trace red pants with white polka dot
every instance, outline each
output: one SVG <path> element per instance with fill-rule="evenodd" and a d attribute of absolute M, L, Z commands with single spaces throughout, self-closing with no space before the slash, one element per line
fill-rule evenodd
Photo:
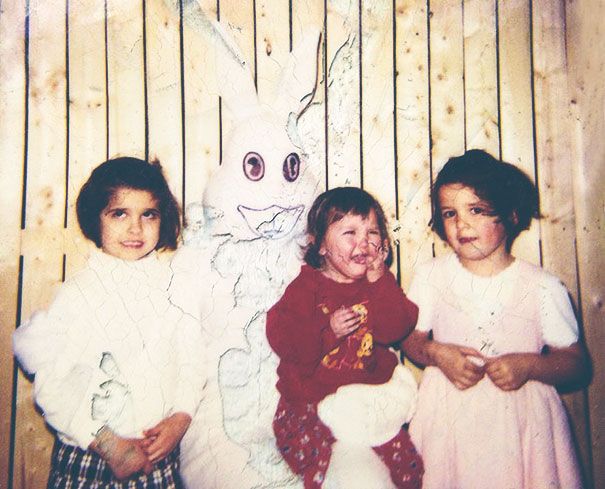
<path fill-rule="evenodd" d="M 272 423 L 279 450 L 293 472 L 303 477 L 305 489 L 321 489 L 329 463 L 335 439 L 329 429 L 317 416 L 317 404 L 290 404 L 281 397 Z M 420 489 L 422 484 L 423 466 L 421 458 L 417 452 L 406 430 L 402 429 L 396 436 L 386 443 L 373 449 L 389 469 L 392 480 L 398 489 Z"/>

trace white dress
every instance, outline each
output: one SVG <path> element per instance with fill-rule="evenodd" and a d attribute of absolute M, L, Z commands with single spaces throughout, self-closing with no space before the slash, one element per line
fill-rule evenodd
<path fill-rule="evenodd" d="M 204 379 L 201 361 L 204 352 L 198 323 L 170 302 L 168 294 L 172 273 L 168 265 L 160 262 L 155 253 L 136 261 L 125 261 L 94 250 L 86 268 L 61 285 L 57 296 L 47 311 L 37 313 L 14 332 L 13 341 L 15 354 L 24 370 L 35 375 L 34 385 L 36 402 L 42 410 L 46 421 L 55 429 L 63 442 L 86 449 L 102 426 L 106 425 L 122 437 L 143 437 L 143 432 L 174 412 L 184 412 L 193 416 L 201 399 Z"/>
<path fill-rule="evenodd" d="M 427 367 L 420 385 L 417 412 L 410 425 L 410 434 L 425 463 L 424 489 L 469 489 L 500 488 L 505 489 L 580 488 L 581 481 L 565 409 L 554 387 L 537 381 L 530 381 L 516 391 L 505 392 L 496 387 L 487 376 L 468 390 L 458 390 L 437 367 Z M 435 341 L 473 347 L 489 357 L 516 352 L 539 353 L 544 346 L 565 347 L 578 341 L 578 327 L 567 292 L 558 279 L 540 268 L 518 259 L 494 277 L 476 277 L 462 266 L 454 254 L 431 260 L 417 269 L 408 297 L 419 305 L 420 313 L 417 330 L 426 332 L 432 330 Z"/>

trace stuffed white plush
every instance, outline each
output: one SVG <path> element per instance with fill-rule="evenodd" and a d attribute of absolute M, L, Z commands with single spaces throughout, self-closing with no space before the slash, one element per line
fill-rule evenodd
<path fill-rule="evenodd" d="M 267 342 L 265 331 L 266 312 L 277 300 L 300 269 L 306 212 L 321 189 L 296 133 L 297 116 L 311 100 L 316 80 L 319 30 L 311 30 L 293 50 L 283 68 L 281 80 L 270 100 L 259 100 L 248 66 L 223 26 L 213 23 L 214 36 L 217 41 L 219 87 L 233 129 L 225 141 L 222 163 L 208 181 L 202 202 L 188 208 L 184 244 L 173 260 L 174 279 L 171 287 L 173 301 L 199 319 L 207 346 L 207 382 L 202 403 L 181 445 L 181 473 L 188 489 L 296 488 L 302 486 L 298 478 L 290 471 L 276 447 L 272 423 L 279 395 L 276 389 L 278 359 Z"/>
<path fill-rule="evenodd" d="M 353 384 L 343 386 L 320 402 L 318 406 L 318 416 L 328 426 L 337 440 L 332 447 L 332 456 L 323 485 L 323 489 L 388 489 L 395 488 L 390 478 L 389 470 L 372 448 L 382 445 L 397 435 L 403 424 L 409 422 L 415 410 L 417 395 L 417 384 L 411 372 L 404 365 L 398 365 L 387 383 L 379 385 Z"/>

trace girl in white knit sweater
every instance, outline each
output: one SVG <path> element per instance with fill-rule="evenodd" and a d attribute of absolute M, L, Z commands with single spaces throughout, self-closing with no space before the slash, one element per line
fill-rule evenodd
<path fill-rule="evenodd" d="M 98 246 L 89 258 L 87 267 L 64 283 L 47 311 L 37 313 L 14 333 L 14 351 L 23 369 L 34 376 L 35 398 L 47 422 L 57 435 L 48 483 L 48 488 L 178 488 L 178 446 L 199 403 L 204 381 L 199 357 L 203 349 L 198 324 L 170 302 L 167 291 L 172 275 L 168 265 L 157 259 L 156 250 L 176 247 L 180 226 L 179 209 L 158 164 L 131 158 L 118 158 L 106 162 L 95 169 L 81 190 L 77 202 L 78 221 L 84 235 Z"/>

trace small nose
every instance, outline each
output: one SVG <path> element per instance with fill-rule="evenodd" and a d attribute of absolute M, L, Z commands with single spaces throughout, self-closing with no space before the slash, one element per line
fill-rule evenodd
<path fill-rule="evenodd" d="M 360 239 L 359 246 L 361 249 L 367 249 L 369 246 L 369 241 L 367 236 Z"/>
<path fill-rule="evenodd" d="M 468 227 L 468 223 L 466 221 L 462 216 L 458 215 L 456 217 L 456 228 L 458 229 L 462 229 Z"/>
<path fill-rule="evenodd" d="M 140 232 L 142 228 L 141 224 L 140 219 L 136 218 L 132 218 L 130 222 L 129 229 L 130 233 L 136 233 Z"/>

